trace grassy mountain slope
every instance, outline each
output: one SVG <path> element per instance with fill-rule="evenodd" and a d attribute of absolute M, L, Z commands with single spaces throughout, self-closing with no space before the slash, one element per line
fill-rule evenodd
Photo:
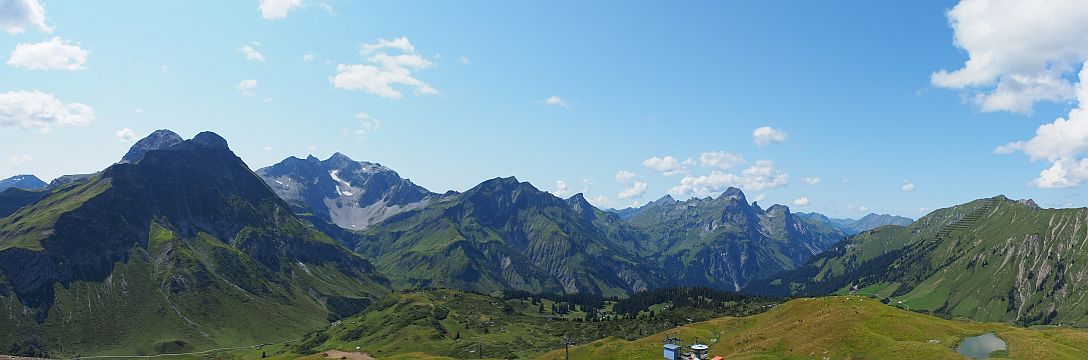
<path fill-rule="evenodd" d="M 862 293 L 874 293 L 889 297 L 906 307 L 987 321 L 1005 321 L 1024 325 L 1041 324 L 1068 324 L 1088 327 L 1088 308 L 1083 281 L 1088 271 L 1088 263 L 1082 250 L 1088 241 L 1088 209 L 1041 209 L 1029 201 L 1015 201 L 999 196 L 933 212 L 908 227 L 886 227 L 863 233 L 842 243 L 800 269 L 782 274 L 768 281 L 748 288 L 751 292 L 779 295 L 814 295 L 848 291 L 855 287 Z"/>
<path fill-rule="evenodd" d="M 389 290 L 388 283 L 369 263 L 295 217 L 280 199 L 226 147 L 226 142 L 212 133 L 205 133 L 166 149 L 151 149 L 136 163 L 116 164 L 87 180 L 52 188 L 0 220 L 0 317 L 8 319 L 9 326 L 0 327 L 0 345 L 27 353 L 66 356 L 97 354 L 151 354 L 257 342 L 280 341 L 322 326 L 329 320 L 356 312 Z"/>
<path fill-rule="evenodd" d="M 723 356 L 728 359 L 881 359 L 904 358 L 935 359 L 964 359 L 954 349 L 963 338 L 991 332 L 1007 342 L 1009 357 L 1024 359 L 1080 359 L 1088 356 L 1088 332 L 1065 328 L 1041 329 L 1024 329 L 997 323 L 982 323 L 965 320 L 949 320 L 899 309 L 862 297 L 843 296 L 792 300 L 767 312 L 744 318 L 723 318 L 687 325 L 634 341 L 610 338 L 571 348 L 571 359 L 660 359 L 661 347 L 668 334 L 675 333 L 688 344 L 696 338 L 709 345 L 711 354 Z M 564 359 L 563 349 L 558 349 L 539 358 L 549 360 Z"/>
<path fill-rule="evenodd" d="M 500 178 L 487 181 L 464 193 L 447 195 L 424 208 L 397 215 L 363 233 L 366 238 L 355 247 L 358 252 L 374 259 L 377 267 L 397 285 L 403 287 L 445 287 L 489 293 L 505 289 L 565 293 L 584 292 L 607 295 L 621 295 L 655 286 L 658 281 L 650 268 L 638 261 L 635 241 L 623 237 L 635 235 L 614 215 L 595 209 L 579 197 L 564 200 L 512 178 Z"/>

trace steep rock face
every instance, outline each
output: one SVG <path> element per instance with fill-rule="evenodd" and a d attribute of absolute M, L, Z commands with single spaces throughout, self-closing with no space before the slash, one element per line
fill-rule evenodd
<path fill-rule="evenodd" d="M 305 159 L 291 157 L 275 165 L 258 170 L 257 174 L 261 176 L 275 192 L 289 203 L 296 212 L 312 214 L 320 221 L 331 223 L 348 230 L 362 230 L 393 215 L 423 207 L 437 195 L 401 177 L 394 171 L 379 164 L 366 162 L 357 162 L 337 152 L 327 160 L 321 161 L 311 156 Z"/>
<path fill-rule="evenodd" d="M 119 163 L 85 180 L 52 188 L 0 220 L 0 301 L 11 306 L 0 307 L 0 316 L 15 320 L 10 328 L 0 329 L 0 344 L 31 340 L 62 356 L 69 349 L 108 353 L 130 338 L 148 342 L 149 352 L 157 352 L 155 342 L 173 338 L 189 347 L 208 347 L 245 339 L 265 342 L 320 327 L 325 317 L 342 316 L 388 290 L 387 282 L 369 263 L 296 218 L 289 209 L 230 149 L 220 136 L 204 132 L 193 139 L 146 152 L 134 163 Z M 262 331 L 247 330 L 245 324 L 271 327 Z M 81 332 L 79 326 L 92 326 L 98 330 Z"/>
<path fill-rule="evenodd" d="M 925 310 L 984 321 L 1005 321 L 1023 325 L 1042 324 L 1059 324 L 1088 325 L 1088 303 L 1083 302 L 1084 284 L 1088 268 L 1083 249 L 1086 244 L 1088 209 L 1040 209 L 1030 201 L 1015 201 L 999 196 L 934 211 L 908 226 L 885 226 L 853 236 L 801 267 L 752 284 L 746 291 L 762 294 L 806 296 L 855 291 L 889 297 L 896 303 L 917 310 Z"/>
<path fill-rule="evenodd" d="M 580 195 L 564 200 L 511 177 L 489 180 L 463 193 L 448 194 L 421 209 L 399 214 L 366 231 L 366 240 L 359 243 L 356 251 L 376 259 L 377 266 L 400 286 L 433 286 L 488 292 L 504 289 L 569 293 L 582 292 L 610 295 L 618 295 L 654 287 L 659 282 L 652 270 L 637 258 L 637 240 L 623 237 L 638 235 L 615 215 L 603 212 L 591 206 Z"/>
<path fill-rule="evenodd" d="M 731 188 L 717 198 L 694 198 L 686 201 L 664 198 L 647 205 L 629 220 L 632 225 L 646 234 L 648 241 L 643 254 L 658 263 L 664 277 L 674 285 L 698 285 L 738 290 L 752 280 L 795 267 L 840 240 L 844 234 L 834 229 L 814 229 L 792 214 L 786 206 L 776 205 L 764 210 L 755 204 L 749 204 L 741 189 Z"/>
<path fill-rule="evenodd" d="M 49 184 L 47 184 L 34 175 L 25 174 L 21 175 L 17 175 L 6 179 L 0 180 L 0 192 L 1 192 L 9 188 L 16 188 L 26 190 L 36 190 L 43 189 Z"/>

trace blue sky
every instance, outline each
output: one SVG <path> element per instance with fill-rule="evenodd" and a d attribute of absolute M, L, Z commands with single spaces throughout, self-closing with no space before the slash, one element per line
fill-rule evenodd
<path fill-rule="evenodd" d="M 0 0 L 0 4 L 31 6 L 0 17 L 0 119 L 0 177 L 32 172 L 47 180 L 63 174 L 97 171 L 118 160 L 135 139 L 118 133 L 127 128 L 137 139 L 158 128 L 170 128 L 186 138 L 207 129 L 225 136 L 236 153 L 255 169 L 293 155 L 326 157 L 337 150 L 356 159 L 381 163 L 433 191 L 464 190 L 488 178 L 513 175 L 544 190 L 559 192 L 557 180 L 567 184 L 563 196 L 583 191 L 600 207 L 620 207 L 646 203 L 671 192 L 678 198 L 707 195 L 737 184 L 752 198 L 840 217 L 856 217 L 872 211 L 918 217 L 928 210 L 997 194 L 1034 199 L 1047 207 L 1085 206 L 1077 171 L 1066 171 L 1060 182 L 1035 180 L 1045 168 L 1079 165 L 1079 144 L 1049 153 L 1024 144 L 995 155 L 997 146 L 1031 138 L 1040 126 L 1066 116 L 1078 105 L 1073 94 L 1055 86 L 1053 94 L 1010 103 L 981 101 L 983 95 L 1000 93 L 1027 65 L 991 68 L 990 79 L 934 81 L 934 71 L 961 69 L 968 58 L 989 51 L 992 42 L 958 43 L 949 12 L 959 1 L 889 2 L 853 1 L 813 2 L 511 2 L 305 1 L 285 12 L 262 13 L 257 1 L 205 2 L 83 2 Z M 26 120 L 40 102 L 56 98 L 75 118 Z M 1077 52 L 1068 68 L 1046 68 L 1057 79 L 1076 87 Z M 964 13 L 960 22 L 981 21 L 997 24 L 994 13 Z M 782 136 L 759 145 L 752 132 L 763 126 Z M 413 82 L 370 91 L 382 75 Z M 19 53 L 17 46 L 50 43 L 38 52 Z M 68 49 L 58 64 L 47 56 Z M 41 5 L 45 21 L 35 17 L 33 5 Z"/>

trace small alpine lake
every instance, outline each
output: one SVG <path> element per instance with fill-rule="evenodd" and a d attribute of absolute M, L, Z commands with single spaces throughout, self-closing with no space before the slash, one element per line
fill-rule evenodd
<path fill-rule="evenodd" d="M 993 333 L 987 333 L 977 336 L 965 338 L 956 348 L 957 352 L 967 357 L 975 359 L 989 359 L 992 353 L 996 351 L 1006 351 L 1006 342 L 999 338 Z"/>

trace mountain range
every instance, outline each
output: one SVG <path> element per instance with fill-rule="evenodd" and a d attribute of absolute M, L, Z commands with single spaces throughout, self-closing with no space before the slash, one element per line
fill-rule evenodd
<path fill-rule="evenodd" d="M 185 141 L 159 142 L 126 155 L 127 159 L 85 179 L 38 191 L 7 189 L 0 198 L 0 290 L 0 315 L 6 322 L 0 329 L 0 344 L 8 344 L 26 354 L 73 356 L 83 353 L 118 354 L 174 352 L 229 344 L 282 341 L 321 327 L 330 320 L 354 313 L 390 290 L 387 280 L 368 262 L 298 218 L 284 202 L 230 150 L 225 139 L 207 131 Z"/>
<path fill-rule="evenodd" d="M 819 226 L 828 226 L 839 230 L 848 235 L 853 235 L 883 226 L 888 225 L 909 226 L 914 220 L 909 218 L 895 215 L 870 213 L 859 219 L 846 218 L 844 219 L 828 218 L 827 216 L 817 213 L 797 213 L 797 215 L 807 222 Z"/>

